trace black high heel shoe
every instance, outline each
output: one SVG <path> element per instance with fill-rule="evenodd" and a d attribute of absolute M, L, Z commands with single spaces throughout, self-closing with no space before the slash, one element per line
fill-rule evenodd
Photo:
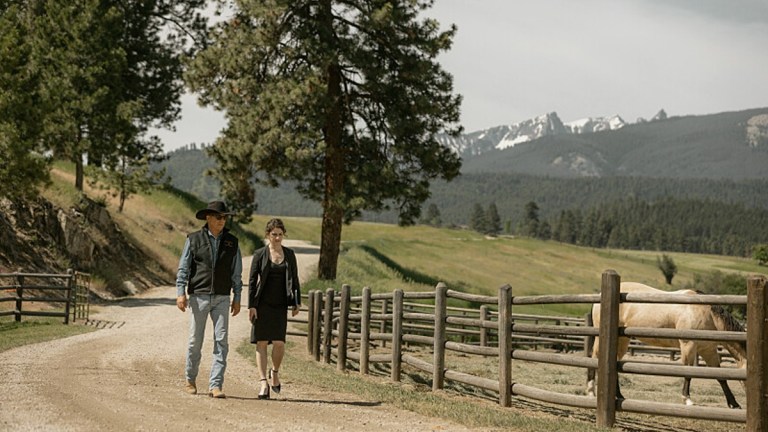
<path fill-rule="evenodd" d="M 266 391 L 265 394 L 261 388 L 257 397 L 259 399 L 269 399 L 270 397 L 270 387 L 267 382 L 267 384 L 265 387 Z M 268 380 L 264 379 L 260 379 L 260 383 L 262 381 L 266 382 Z"/>
<path fill-rule="evenodd" d="M 277 384 L 279 385 L 271 385 L 271 388 L 275 393 L 279 394 L 281 390 L 281 384 Z M 279 372 L 278 370 L 270 369 L 269 373 L 269 377 L 270 383 L 273 379 L 273 371 L 275 374 Z"/>

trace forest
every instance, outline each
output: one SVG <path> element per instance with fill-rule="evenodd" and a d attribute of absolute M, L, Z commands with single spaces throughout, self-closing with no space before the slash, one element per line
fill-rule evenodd
<path fill-rule="evenodd" d="M 751 256 L 756 245 L 768 243 L 768 202 L 765 198 L 768 180 L 683 179 L 631 177 L 586 178 L 570 179 L 509 173 L 465 173 L 450 182 L 438 181 L 431 185 L 431 196 L 423 206 L 419 223 L 469 229 L 496 235 L 523 235 L 586 246 Z M 206 199 L 213 199 L 218 193 L 217 181 L 200 173 L 213 164 L 204 147 L 190 146 L 170 153 L 167 160 L 157 166 L 166 169 L 167 180 L 175 187 Z M 303 199 L 289 183 L 282 183 L 277 187 L 260 187 L 256 189 L 257 213 L 290 216 L 320 216 L 321 210 L 317 203 Z M 392 210 L 379 212 L 364 212 L 362 220 L 397 224 L 397 216 Z M 496 226 L 487 227 L 484 221 L 498 219 Z M 484 218 L 478 216 L 477 207 L 483 208 Z"/>

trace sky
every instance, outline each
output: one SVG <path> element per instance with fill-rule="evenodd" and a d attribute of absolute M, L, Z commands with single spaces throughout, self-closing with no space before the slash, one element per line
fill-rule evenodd
<path fill-rule="evenodd" d="M 671 116 L 708 114 L 768 106 L 768 0 L 437 0 L 428 15 L 438 20 L 444 29 L 453 22 L 458 28 L 451 50 L 437 58 L 443 68 L 454 76 L 454 92 L 462 95 L 461 122 L 467 132 L 519 122 L 555 111 L 564 123 L 588 117 L 620 116 L 630 124 L 640 117 L 650 119 L 662 108 Z M 157 131 L 167 152 L 191 143 L 211 144 L 225 125 L 223 113 L 198 106 L 194 95 L 188 94 L 182 97 L 182 118 L 175 124 L 176 132 Z"/>

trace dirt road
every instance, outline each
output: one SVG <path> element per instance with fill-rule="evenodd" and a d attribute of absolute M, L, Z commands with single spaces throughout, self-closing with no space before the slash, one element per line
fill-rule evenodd
<path fill-rule="evenodd" d="M 257 373 L 254 366 L 234 349 L 249 335 L 245 295 L 242 312 L 230 322 L 230 350 L 224 388 L 227 399 L 212 399 L 206 393 L 211 356 L 211 327 L 207 329 L 198 384 L 203 393 L 191 397 L 182 390 L 189 312 L 182 313 L 175 307 L 175 287 L 166 286 L 153 289 L 138 296 L 101 307 L 99 313 L 90 317 L 112 325 L 98 331 L 55 341 L 16 348 L 0 354 L 0 430 L 91 431 L 117 430 L 168 431 L 237 431 L 241 430 L 296 431 L 421 431 L 440 430 L 461 431 L 470 429 L 443 420 L 421 416 L 354 395 L 333 393 L 292 382 L 289 376 L 283 377 L 284 389 L 280 398 L 266 401 L 257 399 Z M 296 249 L 303 278 L 317 264 L 317 248 L 295 241 L 287 246 Z M 244 260 L 244 275 L 248 274 L 250 259 Z"/>

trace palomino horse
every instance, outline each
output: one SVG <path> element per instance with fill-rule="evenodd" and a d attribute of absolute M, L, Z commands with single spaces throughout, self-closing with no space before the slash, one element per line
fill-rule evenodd
<path fill-rule="evenodd" d="M 742 325 L 720 306 L 714 305 L 679 304 L 621 303 L 619 307 L 619 327 L 628 327 L 666 328 L 684 330 L 745 331 Z M 746 344 L 742 342 L 724 342 L 639 338 L 643 343 L 663 347 L 680 347 L 681 360 L 684 365 L 692 366 L 697 359 L 697 355 L 701 356 L 709 367 L 720 367 L 720 358 L 717 352 L 718 344 L 722 345 L 734 358 L 738 368 L 746 368 Z M 653 293 L 664 294 L 697 295 L 696 291 L 686 290 L 671 292 L 659 290 L 643 284 L 631 282 L 623 282 L 620 286 L 621 293 Z M 718 379 L 730 408 L 741 408 L 726 381 Z M 686 405 L 693 405 L 690 396 L 690 377 L 685 377 L 681 393 Z M 620 360 L 627 352 L 630 340 L 626 337 L 619 337 L 617 356 Z M 588 374 L 587 394 L 594 395 L 594 369 L 589 369 Z M 594 327 L 599 327 L 600 313 L 600 304 L 594 304 L 592 311 Z M 592 357 L 597 357 L 599 346 L 599 338 L 595 338 Z M 623 398 L 618 388 L 616 397 Z"/>

